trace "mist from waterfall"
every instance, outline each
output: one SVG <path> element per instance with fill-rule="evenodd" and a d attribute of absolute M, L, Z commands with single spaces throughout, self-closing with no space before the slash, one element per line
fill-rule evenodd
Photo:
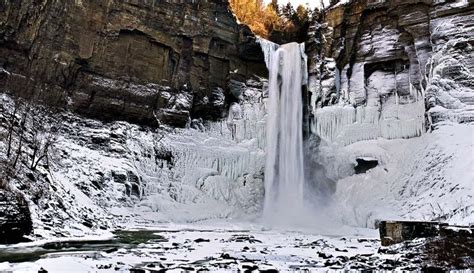
<path fill-rule="evenodd" d="M 305 181 L 303 155 L 303 131 L 302 124 L 303 120 L 302 87 L 307 81 L 306 56 L 304 52 L 304 44 L 291 43 L 283 45 L 276 49 L 274 44 L 267 44 L 262 46 L 265 53 L 269 54 L 266 59 L 269 70 L 269 94 L 267 128 L 267 153 L 265 171 L 265 188 L 264 215 L 265 221 L 272 222 L 276 219 L 286 219 L 286 221 L 296 218 L 304 208 L 304 185 Z"/>

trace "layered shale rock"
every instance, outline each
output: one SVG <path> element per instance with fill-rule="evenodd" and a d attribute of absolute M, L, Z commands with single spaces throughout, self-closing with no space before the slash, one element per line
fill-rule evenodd
<path fill-rule="evenodd" d="M 16 243 L 24 240 L 23 236 L 32 232 L 32 222 L 29 209 L 27 204 L 23 197 L 10 191 L 4 189 L 0 189 L 0 244 L 9 243 Z"/>
<path fill-rule="evenodd" d="M 434 123 L 443 120 L 448 119 L 464 122 L 472 121 L 473 79 L 473 31 L 474 5 L 469 1 L 352 1 L 347 4 L 333 7 L 316 17 L 311 30 L 312 39 L 308 43 L 310 62 L 310 90 L 313 94 L 312 99 L 313 112 L 316 116 L 315 130 L 317 134 L 327 141 L 346 145 L 354 142 L 382 137 L 389 139 L 418 136 Z M 425 117 L 425 104 L 433 110 Z"/>
<path fill-rule="evenodd" d="M 247 27 L 238 25 L 225 0 L 196 1 L 128 0 L 124 1 L 0 1 L 0 80 L 5 89 L 24 96 L 34 95 L 50 105 L 67 106 L 80 113 L 102 119 L 122 119 L 156 126 L 156 121 L 183 127 L 191 116 L 209 119 L 217 119 L 223 117 L 229 102 L 228 79 L 230 72 L 234 72 L 245 78 L 252 74 L 262 75 L 266 70 L 260 48 L 255 42 L 255 38 Z"/>

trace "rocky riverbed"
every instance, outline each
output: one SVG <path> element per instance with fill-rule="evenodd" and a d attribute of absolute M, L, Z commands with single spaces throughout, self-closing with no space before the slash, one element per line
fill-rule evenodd
<path fill-rule="evenodd" d="M 223 272 L 233 271 L 256 272 L 302 271 L 355 270 L 433 270 L 442 272 L 449 269 L 456 270 L 468 270 L 474 265 L 468 249 L 473 240 L 466 240 L 461 245 L 459 239 L 454 249 L 451 244 L 449 250 L 457 249 L 456 253 L 440 247 L 448 243 L 441 238 L 431 239 L 417 239 L 386 247 L 381 246 L 377 231 L 372 229 L 352 229 L 353 233 L 343 236 L 343 228 L 332 235 L 318 235 L 315 229 L 298 229 L 266 228 L 257 224 L 225 222 L 216 222 L 188 225 L 164 225 L 124 231 L 115 231 L 112 236 L 88 237 L 71 240 L 40 241 L 32 243 L 25 243 L 0 247 L 0 272 L 38 272 L 42 269 L 48 272 L 129 272 L 137 273 L 150 272 L 216 271 Z M 436 248 L 438 254 L 444 253 L 445 257 L 433 255 Z M 448 257 L 457 263 L 445 263 Z M 455 243 L 455 239 L 448 242 Z"/>

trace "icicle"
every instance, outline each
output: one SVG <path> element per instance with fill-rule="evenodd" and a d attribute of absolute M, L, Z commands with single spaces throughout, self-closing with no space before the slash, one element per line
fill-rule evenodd
<path fill-rule="evenodd" d="M 424 123 L 424 100 L 419 100 L 413 103 L 405 104 L 400 104 L 397 96 L 393 105 L 387 104 L 380 114 L 378 107 L 372 106 L 360 106 L 356 108 L 349 106 L 341 106 L 339 105 L 321 108 L 316 110 L 316 134 L 329 143 L 335 143 L 341 145 L 348 145 L 360 141 L 374 139 L 381 137 L 388 139 L 407 138 L 419 136 L 423 133 Z"/>

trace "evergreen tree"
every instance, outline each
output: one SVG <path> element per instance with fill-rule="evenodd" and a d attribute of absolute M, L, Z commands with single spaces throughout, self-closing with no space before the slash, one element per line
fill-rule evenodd
<path fill-rule="evenodd" d="M 291 3 L 289 3 L 282 7 L 281 11 L 281 15 L 290 20 L 295 12 L 295 11 Z"/>

